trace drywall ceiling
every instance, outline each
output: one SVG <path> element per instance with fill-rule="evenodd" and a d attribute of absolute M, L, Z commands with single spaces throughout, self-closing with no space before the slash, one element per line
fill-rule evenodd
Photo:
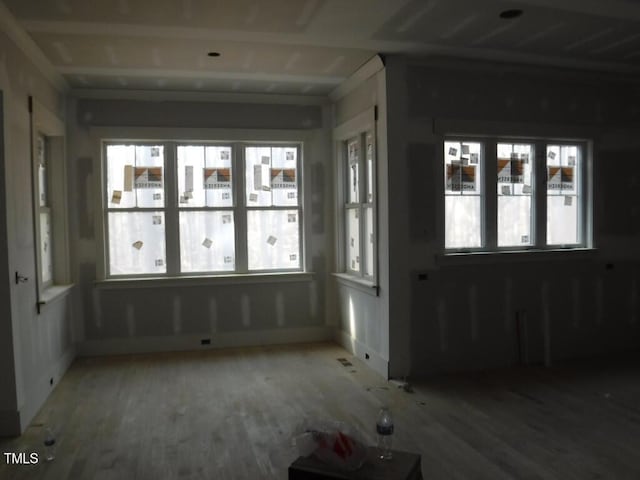
<path fill-rule="evenodd" d="M 4 0 L 6 8 L 73 88 L 144 89 L 325 95 L 377 53 L 417 53 L 509 61 L 631 73 L 640 73 L 640 2 L 634 0 L 227 0 Z M 506 9 L 522 9 L 524 14 L 508 21 L 498 16 Z M 206 54 L 213 50 L 221 55 L 213 58 Z"/>

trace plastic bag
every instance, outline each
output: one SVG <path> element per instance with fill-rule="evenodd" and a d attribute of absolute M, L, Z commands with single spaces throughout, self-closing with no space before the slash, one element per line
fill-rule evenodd
<path fill-rule="evenodd" d="M 316 422 L 306 422 L 298 429 L 300 433 L 293 438 L 293 442 L 298 451 L 299 455 L 304 456 L 312 455 L 322 462 L 343 471 L 354 471 L 361 467 L 366 458 L 366 449 L 360 435 L 353 429 L 341 422 L 335 421 L 320 421 Z"/>

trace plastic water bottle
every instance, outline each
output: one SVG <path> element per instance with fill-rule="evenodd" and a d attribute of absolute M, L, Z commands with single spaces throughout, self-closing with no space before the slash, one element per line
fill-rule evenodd
<path fill-rule="evenodd" d="M 55 445 L 56 441 L 52 431 L 50 428 L 46 428 L 45 430 L 43 442 L 44 446 L 44 456 L 45 460 L 49 462 L 55 459 Z"/>
<path fill-rule="evenodd" d="M 390 460 L 392 457 L 392 441 L 394 429 L 393 419 L 390 411 L 388 407 L 383 407 L 380 411 L 377 418 L 376 428 L 378 439 L 378 454 L 380 459 L 385 460 Z"/>

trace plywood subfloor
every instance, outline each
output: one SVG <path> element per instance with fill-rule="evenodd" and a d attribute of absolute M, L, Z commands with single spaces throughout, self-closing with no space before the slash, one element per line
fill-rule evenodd
<path fill-rule="evenodd" d="M 141 479 L 285 479 L 287 465 L 297 457 L 290 443 L 292 433 L 305 418 L 332 418 L 348 422 L 360 430 L 367 441 L 374 442 L 373 429 L 378 406 L 389 403 L 395 416 L 397 448 L 420 453 L 425 479 L 640 479 L 640 362 L 637 357 L 614 361 L 579 362 L 549 369 L 531 368 L 442 376 L 415 385 L 411 394 L 383 380 L 343 350 L 330 344 L 201 352 L 78 359 L 59 384 L 25 434 L 21 438 L 0 440 L 0 452 L 41 452 L 42 424 L 51 425 L 58 435 L 57 457 L 54 462 L 27 466 L 7 466 L 0 457 L 0 479 L 104 480 Z M 345 358 L 353 364 L 345 366 L 336 359 Z"/>

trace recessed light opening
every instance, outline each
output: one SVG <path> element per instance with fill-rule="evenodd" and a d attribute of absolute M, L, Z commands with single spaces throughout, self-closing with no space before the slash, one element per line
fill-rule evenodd
<path fill-rule="evenodd" d="M 212 51 L 207 53 L 207 55 L 210 57 L 219 57 L 221 54 L 219 52 Z"/>

